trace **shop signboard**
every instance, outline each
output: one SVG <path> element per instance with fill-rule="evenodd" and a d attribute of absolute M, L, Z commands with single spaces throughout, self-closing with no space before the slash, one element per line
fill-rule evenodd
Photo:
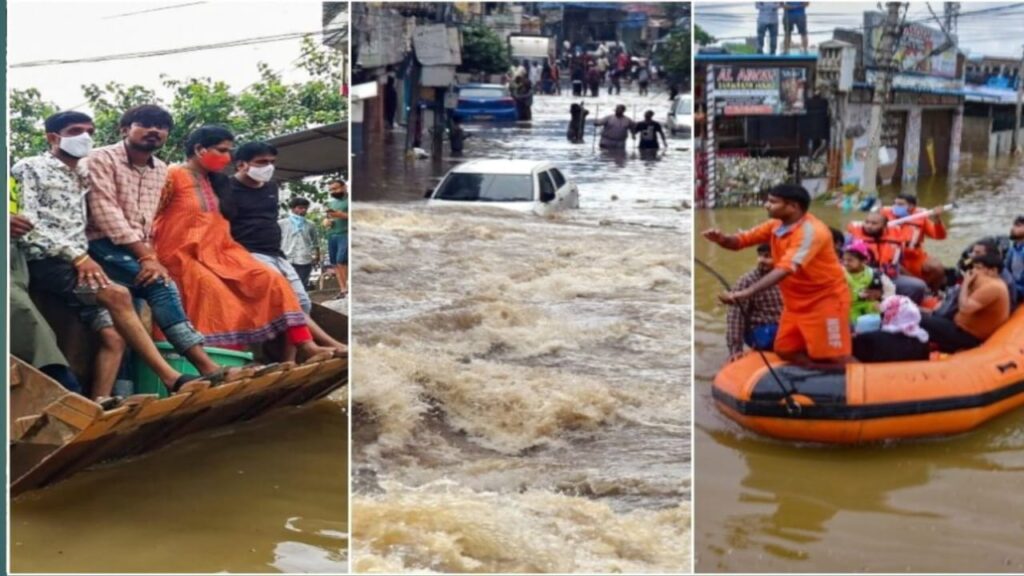
<path fill-rule="evenodd" d="M 716 112 L 725 116 L 793 115 L 804 114 L 807 82 L 807 70 L 803 68 L 789 68 L 730 65 L 716 66 L 714 68 L 714 88 Z"/>
<path fill-rule="evenodd" d="M 908 73 L 947 78 L 957 78 L 957 58 L 956 37 L 951 35 L 948 39 L 943 31 L 912 22 L 906 24 L 894 55 L 894 62 L 898 71 Z M 877 68 L 876 51 L 881 42 L 886 15 L 880 12 L 865 12 L 864 17 L 865 28 L 864 41 L 864 65 L 869 68 Z M 941 52 L 932 53 L 945 46 Z"/>

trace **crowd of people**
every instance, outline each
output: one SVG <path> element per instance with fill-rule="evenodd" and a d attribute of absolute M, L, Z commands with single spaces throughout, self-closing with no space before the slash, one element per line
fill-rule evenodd
<path fill-rule="evenodd" d="M 69 390 L 87 394 L 107 408 L 118 403 L 111 393 L 127 347 L 140 357 L 172 393 L 193 380 L 222 381 L 232 373 L 212 360 L 204 346 L 238 349 L 261 345 L 267 357 L 279 361 L 318 361 L 345 353 L 347 347 L 327 334 L 310 317 L 311 302 L 307 293 L 310 270 L 320 256 L 315 224 L 304 219 L 310 201 L 294 197 L 288 217 L 279 218 L 280 190 L 272 179 L 278 150 L 266 142 L 249 142 L 235 148 L 235 136 L 226 127 L 210 125 L 193 130 L 184 143 L 185 162 L 169 167 L 154 154 L 163 147 L 175 122 L 170 113 L 157 105 L 141 105 L 124 112 L 119 121 L 122 140 L 93 150 L 94 122 L 90 116 L 76 111 L 58 112 L 45 120 L 47 151 L 17 162 L 11 170 L 11 323 L 19 328 L 12 339 L 12 353 L 55 379 Z M 98 347 L 89 387 L 85 390 L 57 344 L 54 333 L 29 296 L 29 291 L 50 294 L 76 310 L 82 321 L 97 334 Z M 329 240 L 330 258 L 344 292 L 347 269 L 347 206 L 345 182 L 333 181 L 327 213 L 332 225 Z M 185 375 L 172 368 L 157 349 L 153 339 L 165 340 L 200 372 L 200 376 Z M 146 329 L 132 301 L 145 300 L 153 314 L 153 335 Z M 234 159 L 234 174 L 224 173 Z"/>
<path fill-rule="evenodd" d="M 586 96 L 597 97 L 601 87 L 606 85 L 609 96 L 621 94 L 623 81 L 628 84 L 635 80 L 640 95 L 648 95 L 650 83 L 658 76 L 656 67 L 642 60 L 633 57 L 620 47 L 616 46 L 609 48 L 601 43 L 595 53 L 585 53 L 578 50 L 568 52 L 566 64 L 571 82 L 573 95 L 582 97 Z"/>
<path fill-rule="evenodd" d="M 953 353 L 979 346 L 1005 323 L 1024 300 L 1024 215 L 1015 218 L 1007 235 L 982 239 L 968 246 L 955 266 L 948 268 L 925 252 L 925 239 L 942 240 L 946 238 L 941 208 L 925 210 L 917 206 L 916 196 L 901 193 L 892 205 L 848 226 L 846 233 L 829 227 L 809 212 L 811 196 L 801 186 L 785 184 L 768 191 L 766 206 L 770 219 L 755 228 L 730 235 L 713 228 L 703 233 L 704 238 L 732 251 L 757 245 L 758 265 L 718 298 L 729 306 L 727 340 L 731 360 L 743 355 L 745 347 L 773 351 L 788 362 L 805 365 L 841 365 L 852 361 L 869 362 L 927 360 L 935 353 Z"/>

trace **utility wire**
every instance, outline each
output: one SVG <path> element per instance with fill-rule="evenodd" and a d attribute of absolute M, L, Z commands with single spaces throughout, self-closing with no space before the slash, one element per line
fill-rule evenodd
<path fill-rule="evenodd" d="M 1024 7 L 1024 3 L 1010 4 L 975 10 L 960 13 L 959 17 L 962 19 L 967 16 L 972 16 L 988 14 L 995 12 L 1004 12 L 1014 9 Z M 828 34 L 833 32 L 834 28 L 830 29 L 808 30 L 808 36 Z M 751 35 L 744 35 L 742 36 L 716 37 L 716 40 L 744 40 Z M 924 24 L 929 22 L 933 19 L 928 15 L 927 17 L 920 17 L 910 21 L 912 23 Z M 850 27 L 848 26 L 837 26 L 850 30 L 864 30 L 863 26 Z M 745 23 L 752 20 L 753 15 L 743 15 Z M 1012 12 L 1008 15 L 1019 15 L 1023 12 Z M 700 24 L 700 17 L 703 15 L 698 15 L 697 24 Z M 813 16 L 815 13 L 811 13 L 807 16 Z"/>
<path fill-rule="evenodd" d="M 220 49 L 271 43 L 295 39 L 310 35 L 320 36 L 333 33 L 344 29 L 342 26 L 337 28 L 319 29 L 311 31 L 286 33 L 282 34 L 249 38 L 216 43 L 169 49 L 70 59 L 54 59 L 33 61 L 11 64 L 8 68 L 26 68 L 74 64 L 78 64 L 139 59 L 203 51 L 214 49 Z"/>
<path fill-rule="evenodd" d="M 204 4 L 208 2 L 202 1 L 198 1 L 196 2 L 192 2 L 167 6 L 132 12 L 122 13 L 102 18 L 104 20 L 108 20 L 128 17 L 143 14 L 161 11 L 171 10 L 181 8 Z"/>

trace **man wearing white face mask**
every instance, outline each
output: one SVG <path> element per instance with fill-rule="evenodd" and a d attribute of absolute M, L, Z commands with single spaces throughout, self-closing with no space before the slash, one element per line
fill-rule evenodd
<path fill-rule="evenodd" d="M 112 405 L 108 402 L 127 342 L 154 371 L 172 393 L 196 377 L 183 375 L 168 364 L 160 354 L 135 311 L 129 290 L 112 281 L 97 261 L 90 256 L 86 230 L 86 197 L 89 190 L 89 177 L 81 161 L 92 149 L 93 120 L 83 113 L 69 111 L 53 115 L 45 120 L 46 137 L 51 149 L 41 155 L 21 160 L 12 169 L 12 174 L 19 186 L 19 213 L 34 226 L 18 238 L 19 247 L 27 261 L 30 287 L 62 298 L 68 305 L 78 309 L 82 320 L 97 333 L 100 347 L 95 360 L 91 397 L 105 407 Z"/>
<path fill-rule="evenodd" d="M 282 232 L 278 222 L 280 211 L 280 192 L 277 183 L 272 181 L 278 152 L 275 147 L 265 142 L 256 141 L 244 144 L 235 151 L 236 174 L 231 178 L 231 192 L 220 198 L 220 211 L 230 223 L 232 237 L 249 251 L 254 258 L 277 271 L 288 280 L 307 318 L 307 324 L 316 342 L 320 345 L 343 349 L 345 345 L 333 339 L 309 318 L 312 305 L 304 283 L 282 250 Z"/>

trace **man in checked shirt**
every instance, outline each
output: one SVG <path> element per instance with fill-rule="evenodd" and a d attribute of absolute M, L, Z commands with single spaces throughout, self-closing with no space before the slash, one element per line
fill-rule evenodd
<path fill-rule="evenodd" d="M 781 292 L 777 285 L 757 293 L 745 302 L 730 305 L 727 314 L 727 343 L 730 354 L 729 360 L 733 361 L 744 353 L 744 343 L 754 349 L 769 351 L 773 349 L 773 345 L 783 307 Z M 750 287 L 772 270 L 774 266 L 770 244 L 762 244 L 757 247 L 757 266 L 738 280 L 731 290 L 740 291 Z"/>
<path fill-rule="evenodd" d="M 152 228 L 167 175 L 167 165 L 153 154 L 165 144 L 174 121 L 167 111 L 157 105 L 141 105 L 126 111 L 120 119 L 119 125 L 123 140 L 114 144 L 94 150 L 86 160 L 92 189 L 88 197 L 88 225 L 86 232 L 89 242 L 89 255 L 96 261 L 111 280 L 128 288 L 134 297 L 145 299 L 151 308 L 154 321 L 177 352 L 185 357 L 208 379 L 215 383 L 225 377 L 232 370 L 223 369 L 212 360 L 203 348 L 204 338 L 194 327 L 185 313 L 178 290 L 165 267 L 160 263 L 152 246 Z"/>

